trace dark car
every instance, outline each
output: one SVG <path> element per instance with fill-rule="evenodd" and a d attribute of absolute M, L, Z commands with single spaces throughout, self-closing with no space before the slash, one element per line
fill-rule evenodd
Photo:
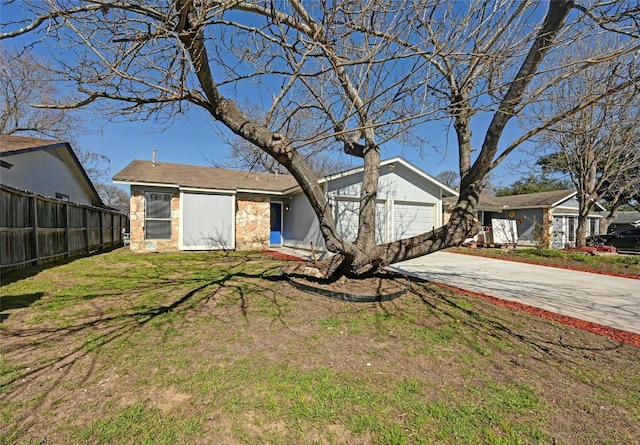
<path fill-rule="evenodd" d="M 599 235 L 587 238 L 587 244 L 592 246 L 607 245 L 615 247 L 617 251 L 635 251 L 640 252 L 640 228 L 635 228 L 631 229 L 625 230 L 604 235 Z"/>

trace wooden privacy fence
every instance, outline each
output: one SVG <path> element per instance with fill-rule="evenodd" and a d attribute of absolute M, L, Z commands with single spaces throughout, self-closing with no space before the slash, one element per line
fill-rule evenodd
<path fill-rule="evenodd" d="M 77 204 L 17 190 L 2 185 L 0 191 L 0 266 L 3 271 L 23 266 L 35 265 L 86 254 L 95 251 L 112 248 L 123 244 L 123 233 L 128 221 L 127 216 L 117 211 Z"/>

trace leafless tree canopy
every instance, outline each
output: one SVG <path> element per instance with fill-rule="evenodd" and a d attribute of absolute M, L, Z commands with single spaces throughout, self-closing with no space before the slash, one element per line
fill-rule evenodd
<path fill-rule="evenodd" d="M 59 103 L 63 98 L 53 79 L 52 67 L 36 59 L 30 51 L 26 50 L 19 51 L 3 50 L 1 54 L 0 75 L 0 135 L 18 135 L 48 139 L 63 140 L 69 142 L 91 180 L 96 183 L 108 180 L 108 167 L 109 159 L 103 154 L 96 151 L 84 149 L 78 145 L 76 138 L 84 132 L 83 124 L 75 110 L 58 109 L 42 107 L 42 105 Z"/>
<path fill-rule="evenodd" d="M 269 154 L 295 177 L 316 212 L 328 250 L 339 253 L 325 271 L 328 276 L 335 273 L 366 274 L 383 265 L 430 253 L 461 242 L 474 228 L 473 210 L 487 174 L 523 142 L 579 111 L 610 96 L 638 86 L 637 58 L 608 88 L 508 140 L 504 133 L 557 83 L 570 80 L 590 66 L 625 60 L 640 49 L 637 2 L 476 0 L 457 2 L 441 0 L 401 1 L 362 0 L 345 2 L 169 0 L 133 4 L 123 1 L 94 0 L 24 1 L 26 22 L 6 25 L 3 38 L 32 33 L 69 50 L 56 60 L 59 71 L 77 91 L 77 99 L 61 107 L 89 106 L 111 113 L 114 118 L 170 120 L 194 105 L 206 109 L 223 127 Z M 461 181 L 459 201 L 448 225 L 434 231 L 378 247 L 375 242 L 375 207 L 381 152 L 389 139 L 422 140 L 423 124 L 439 120 L 452 127 L 457 140 Z M 326 142 L 364 160 L 358 239 L 350 244 L 337 233 L 328 203 L 301 150 Z M 558 56 L 583 38 L 597 39 L 608 34 L 618 35 L 617 44 L 605 52 L 593 51 L 582 59 L 567 61 Z M 471 147 L 471 123 L 477 119 L 484 123 L 482 143 L 474 152 Z"/>
<path fill-rule="evenodd" d="M 543 159 L 543 164 L 549 171 L 559 171 L 567 173 L 577 190 L 580 207 L 578 217 L 577 242 L 580 247 L 585 241 L 588 215 L 596 203 L 604 199 L 609 201 L 613 210 L 632 198 L 635 190 L 640 189 L 640 95 L 636 89 L 630 88 L 608 96 L 583 108 L 578 106 L 618 84 L 623 79 L 634 76 L 637 68 L 634 53 L 624 58 L 617 58 L 607 62 L 589 67 L 577 74 L 571 81 L 559 81 L 545 92 L 546 100 L 535 107 L 536 113 L 531 119 L 531 125 L 539 125 L 555 115 L 568 114 L 566 118 L 547 127 L 540 135 L 539 141 L 540 153 L 549 153 Z M 614 35 L 605 40 L 595 41 L 583 41 L 564 56 L 565 60 L 584 60 L 595 46 L 616 47 Z M 575 113 L 568 112 L 579 107 Z"/>

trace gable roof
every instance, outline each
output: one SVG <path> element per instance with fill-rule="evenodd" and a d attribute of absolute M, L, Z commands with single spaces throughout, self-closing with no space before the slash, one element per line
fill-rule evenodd
<path fill-rule="evenodd" d="M 281 194 L 293 191 L 299 187 L 293 176 L 286 174 L 260 173 L 210 167 L 138 160 L 134 160 L 121 171 L 113 177 L 113 182 L 134 185 L 146 185 L 201 189 L 208 190 L 243 191 Z M 398 156 L 381 162 L 381 167 L 395 163 L 399 163 L 440 187 L 443 191 L 443 196 L 457 196 L 457 192 Z M 323 177 L 318 181 L 321 183 L 364 171 L 362 166 L 339 173 Z"/>
<path fill-rule="evenodd" d="M 481 195 L 479 203 L 477 207 L 479 210 L 492 209 L 517 208 L 554 207 L 571 198 L 577 194 L 576 190 L 558 190 L 556 191 L 551 191 L 525 194 L 504 196 L 501 197 Z"/>
<path fill-rule="evenodd" d="M 0 138 L 0 157 L 13 156 L 35 151 L 54 151 L 59 154 L 69 168 L 80 174 L 86 184 L 95 206 L 102 207 L 106 207 L 75 153 L 68 142 L 20 136 L 8 135 L 2 135 Z"/>
<path fill-rule="evenodd" d="M 13 155 L 25 152 L 40 150 L 53 149 L 68 146 L 68 143 L 63 141 L 49 140 L 37 138 L 9 135 L 2 135 L 0 138 L 0 157 L 3 156 Z"/>
<path fill-rule="evenodd" d="M 135 185 L 147 185 L 232 191 L 244 191 L 281 194 L 297 185 L 296 180 L 290 175 L 267 173 L 260 173 L 210 167 L 161 162 L 156 162 L 140 160 L 135 160 L 113 177 L 114 182 Z"/>
<path fill-rule="evenodd" d="M 561 206 L 561 204 L 577 195 L 577 190 L 560 190 L 525 194 L 502 196 L 481 195 L 476 210 L 500 212 L 506 209 L 546 208 L 551 208 Z M 448 199 L 447 203 L 451 205 L 455 204 L 454 200 Z M 600 205 L 596 203 L 598 209 L 604 210 Z"/>
<path fill-rule="evenodd" d="M 640 212 L 636 211 L 619 211 L 616 217 L 612 222 L 612 224 L 629 224 L 633 225 L 635 223 L 640 223 Z"/>
<path fill-rule="evenodd" d="M 445 197 L 457 197 L 458 193 L 456 191 L 407 161 L 401 157 L 398 156 L 393 158 L 387 159 L 380 162 L 380 167 L 386 166 L 390 166 L 397 163 L 402 165 L 420 176 L 426 180 L 433 183 L 440 188 L 441 188 Z M 326 176 L 320 179 L 318 183 L 322 183 L 337 179 L 354 174 L 364 172 L 364 166 L 360 166 L 346 171 Z"/>

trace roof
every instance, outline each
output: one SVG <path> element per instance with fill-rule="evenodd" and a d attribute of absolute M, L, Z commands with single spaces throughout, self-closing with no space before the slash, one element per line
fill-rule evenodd
<path fill-rule="evenodd" d="M 2 135 L 0 138 L 0 156 L 14 155 L 21 152 L 54 148 L 61 147 L 68 144 L 62 141 L 50 140 L 20 136 L 6 135 Z"/>
<path fill-rule="evenodd" d="M 135 160 L 113 177 L 114 182 L 135 185 L 147 185 L 216 190 L 251 191 L 256 192 L 283 193 L 292 191 L 298 187 L 297 181 L 290 175 L 267 173 L 260 173 L 210 167 L 170 163 Z M 442 188 L 444 196 L 457 196 L 457 192 L 447 186 L 401 158 L 397 157 L 380 162 L 382 166 L 396 163 L 400 163 Z M 363 171 L 363 166 L 321 178 L 319 182 L 321 183 Z"/>
<path fill-rule="evenodd" d="M 612 222 L 614 224 L 629 224 L 640 223 L 640 212 L 634 211 L 619 211 L 616 217 Z"/>
<path fill-rule="evenodd" d="M 479 203 L 475 208 L 476 210 L 501 212 L 505 209 L 545 208 L 552 208 L 558 206 L 567 200 L 574 197 L 578 192 L 574 189 L 569 189 L 516 195 L 502 196 L 481 195 Z M 451 205 L 455 204 L 455 200 L 447 199 L 446 202 Z"/>
<path fill-rule="evenodd" d="M 249 191 L 257 192 L 282 193 L 296 186 L 297 182 L 291 175 L 267 173 L 260 173 L 210 167 L 170 163 L 135 160 L 113 177 L 114 182 L 136 185 L 147 185 L 216 190 Z"/>
<path fill-rule="evenodd" d="M 454 190 L 440 181 L 418 168 L 401 157 L 397 156 L 380 162 L 380 167 L 387 166 L 392 166 L 397 163 L 402 165 L 411 170 L 428 181 L 429 181 L 441 188 L 445 197 L 457 197 L 459 193 Z M 321 183 L 326 182 L 343 177 L 362 172 L 363 172 L 365 167 L 361 166 L 349 170 L 323 177 L 318 181 Z"/>
<path fill-rule="evenodd" d="M 55 140 L 51 140 L 21 136 L 7 135 L 2 135 L 0 138 L 0 157 L 13 156 L 29 152 L 43 150 L 55 150 L 62 154 L 62 157 L 71 170 L 76 168 L 86 183 L 93 197 L 93 204 L 99 207 L 106 207 L 75 153 L 68 142 Z"/>
<path fill-rule="evenodd" d="M 505 208 L 521 208 L 554 207 L 566 200 L 571 198 L 577 194 L 576 190 L 559 190 L 552 191 L 524 194 L 497 197 L 495 196 L 481 195 L 477 209 L 482 210 L 488 210 L 497 209 L 501 210 Z"/>

